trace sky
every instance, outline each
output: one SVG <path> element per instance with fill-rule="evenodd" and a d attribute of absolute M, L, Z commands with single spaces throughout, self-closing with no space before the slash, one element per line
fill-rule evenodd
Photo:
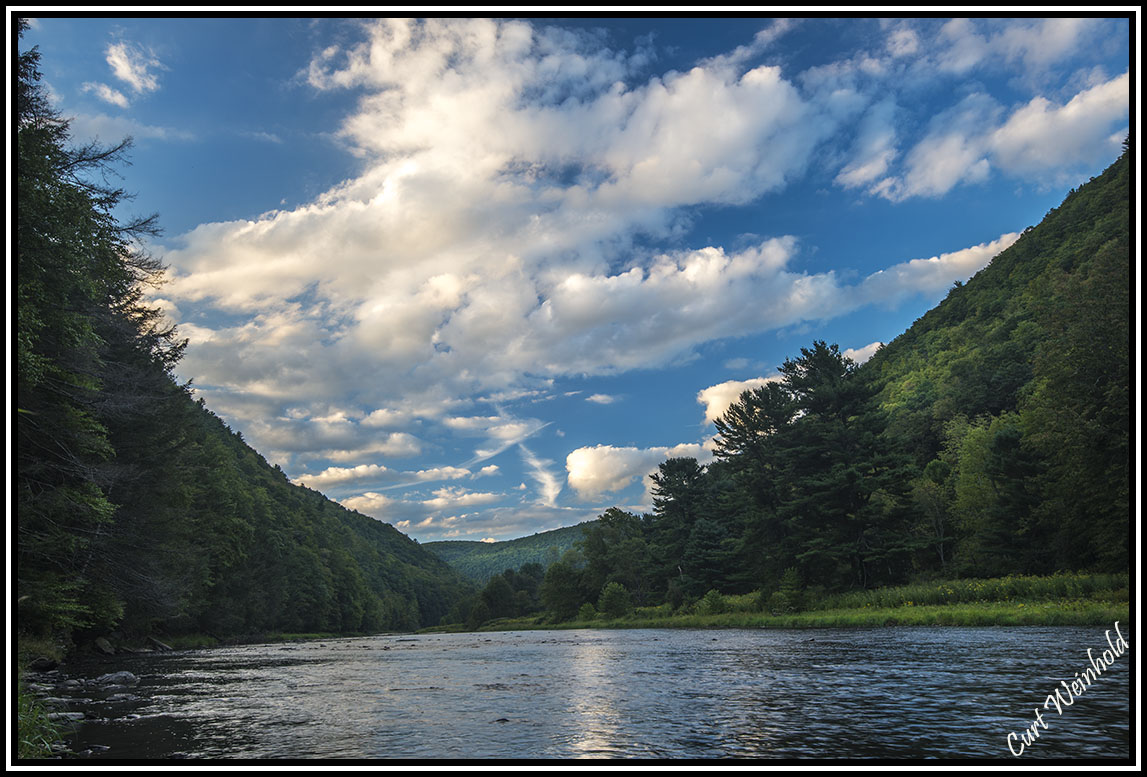
<path fill-rule="evenodd" d="M 637 512 L 650 510 L 649 476 L 668 457 L 712 458 L 713 421 L 746 389 L 777 377 L 777 367 L 819 339 L 835 344 L 859 364 L 905 329 L 1119 155 L 1130 123 L 1131 22 L 1126 18 L 522 18 L 518 19 L 40 18 L 21 44 L 40 47 L 43 82 L 78 140 L 135 141 L 120 185 L 136 195 L 124 213 L 157 213 L 164 232 L 149 249 L 168 266 L 166 284 L 148 292 L 190 342 L 177 373 L 233 430 L 292 479 L 420 540 L 505 540 L 592 520 L 612 505 Z"/>

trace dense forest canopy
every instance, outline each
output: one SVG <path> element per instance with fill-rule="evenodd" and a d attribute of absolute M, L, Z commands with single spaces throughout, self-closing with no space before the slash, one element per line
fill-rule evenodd
<path fill-rule="evenodd" d="M 437 622 L 469 587 L 447 565 L 391 526 L 344 509 L 318 493 L 291 483 L 173 379 L 172 371 L 186 344 L 145 301 L 144 288 L 161 280 L 162 265 L 143 250 L 142 239 L 156 233 L 155 216 L 126 222 L 116 217 L 126 193 L 103 183 L 123 160 L 129 141 L 111 147 L 70 145 L 68 123 L 53 110 L 41 83 L 36 49 L 19 54 L 16 149 L 17 404 L 14 555 L 20 632 L 64 642 L 116 632 L 126 635 L 198 633 L 226 637 L 276 632 L 410 630 Z"/>

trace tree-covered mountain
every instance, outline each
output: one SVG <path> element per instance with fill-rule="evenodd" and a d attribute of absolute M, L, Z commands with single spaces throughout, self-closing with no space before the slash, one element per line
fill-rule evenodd
<path fill-rule="evenodd" d="M 583 528 L 590 524 L 584 523 L 506 541 L 490 542 L 456 540 L 438 541 L 423 543 L 422 547 L 434 553 L 467 579 L 483 586 L 492 578 L 508 570 L 516 570 L 528 564 L 539 564 L 544 569 L 559 559 L 583 539 Z"/>
<path fill-rule="evenodd" d="M 16 183 L 16 519 L 13 540 L 19 633 L 66 641 L 118 631 L 131 635 L 201 632 L 224 637 L 280 631 L 370 631 L 413 628 L 436 623 L 470 587 L 441 560 L 392 527 L 350 511 L 286 479 L 173 379 L 172 371 L 186 344 L 144 300 L 145 287 L 160 280 L 163 267 L 142 249 L 142 240 L 155 232 L 153 217 L 124 222 L 116 217 L 125 193 L 102 183 L 128 145 L 71 147 L 67 122 L 54 111 L 39 80 L 37 51 L 19 54 L 15 163 Z"/>
<path fill-rule="evenodd" d="M 859 367 L 832 345 L 819 341 L 784 363 L 778 380 L 744 393 L 716 423 L 715 461 L 703 467 L 695 459 L 670 459 L 655 474 L 653 514 L 638 516 L 613 508 L 587 527 L 579 553 L 550 566 L 540 590 L 543 605 L 560 617 L 572 617 L 581 604 L 598 602 L 607 586 L 623 586 L 637 604 L 681 603 L 712 590 L 734 593 L 865 588 L 917 579 L 1053 573 L 1058 571 L 1125 572 L 1129 570 L 1130 448 L 1130 149 L 1108 169 L 1081 187 L 965 284 L 956 283 L 944 301 Z"/>
<path fill-rule="evenodd" d="M 1128 150 L 1101 175 L 1079 188 L 965 285 L 956 285 L 945 300 L 863 366 L 859 375 L 876 391 L 879 408 L 885 415 L 885 438 L 909 456 L 915 472 L 910 500 L 915 512 L 929 517 L 917 530 L 942 569 L 980 576 L 1009 572 L 1040 573 L 1062 569 L 1127 570 L 1130 503 L 1130 368 L 1131 324 L 1130 154 Z"/>

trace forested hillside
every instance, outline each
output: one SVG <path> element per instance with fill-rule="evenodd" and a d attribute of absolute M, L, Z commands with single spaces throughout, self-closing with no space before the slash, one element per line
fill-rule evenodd
<path fill-rule="evenodd" d="M 55 113 L 39 80 L 37 51 L 20 54 L 17 99 L 16 198 L 16 521 L 13 539 L 19 633 L 66 642 L 118 631 L 126 635 L 202 633 L 225 637 L 281 631 L 369 631 L 412 628 L 436 622 L 469 587 L 443 562 L 388 525 L 343 509 L 318 493 L 290 483 L 172 378 L 185 344 L 144 301 L 143 289 L 161 278 L 162 266 L 142 249 L 142 240 L 156 231 L 153 217 L 125 222 L 115 216 L 125 194 L 103 183 L 128 147 L 70 146 L 67 122 Z"/>
<path fill-rule="evenodd" d="M 539 564 L 543 569 L 560 559 L 562 555 L 583 539 L 583 529 L 590 524 L 579 524 L 512 540 L 489 543 L 477 541 L 452 540 L 422 543 L 422 547 L 433 552 L 470 581 L 484 585 L 493 577 L 507 570 L 516 570 L 527 564 Z"/>
<path fill-rule="evenodd" d="M 1130 561 L 1130 151 L 1105 172 L 1080 188 L 966 284 L 956 283 L 944 301 L 859 368 L 832 345 L 817 341 L 780 367 L 780 379 L 745 393 L 717 423 L 716 460 L 705 467 L 693 459 L 670 459 L 654 477 L 654 512 L 640 516 L 612 508 L 587 528 L 579 553 L 549 567 L 541 591 L 542 603 L 562 619 L 620 587 L 635 605 L 682 604 L 711 591 L 791 596 L 805 589 L 820 594 L 921 580 L 1077 571 L 1127 573 Z"/>

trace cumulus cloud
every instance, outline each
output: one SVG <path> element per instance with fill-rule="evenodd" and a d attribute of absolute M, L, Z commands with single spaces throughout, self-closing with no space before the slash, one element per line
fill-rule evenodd
<path fill-rule="evenodd" d="M 180 368 L 274 460 L 337 465 L 300 479 L 323 487 L 360 488 L 354 504 L 414 521 L 427 519 L 428 499 L 395 500 L 379 494 L 398 481 L 428 482 L 377 462 L 437 450 L 460 439 L 473 446 L 473 457 L 456 465 L 466 477 L 495 471 L 473 467 L 516 446 L 536 489 L 519 497 L 533 510 L 557 510 L 564 486 L 553 465 L 522 444 L 547 427 L 545 420 L 512 416 L 501 403 L 551 398 L 554 378 L 605 375 L 686 361 L 706 342 L 817 321 L 918 293 L 936 293 L 974 273 L 1016 236 L 890 266 L 855 283 L 841 274 L 801 270 L 802 244 L 792 235 L 772 235 L 734 249 L 713 245 L 651 249 L 685 233 L 694 207 L 742 205 L 789 186 L 816 164 L 828 165 L 835 185 L 893 200 L 933 196 L 1001 174 L 1038 177 L 1076 163 L 1127 114 L 1129 76 L 1093 83 L 1070 100 L 1040 95 L 1011 108 L 986 92 L 963 90 L 939 117 L 916 115 L 911 90 L 991 64 L 991 56 L 1050 67 L 1088 35 L 1088 25 L 902 23 L 881 35 L 873 50 L 796 75 L 759 61 L 793 23 L 775 22 L 743 48 L 685 69 L 648 77 L 649 53 L 609 51 L 592 34 L 509 21 L 469 19 L 364 21 L 359 41 L 317 52 L 301 76 L 317 92 L 350 90 L 358 101 L 338 133 L 361 160 L 361 172 L 301 206 L 246 220 L 200 225 L 161 252 L 172 270 L 163 294 L 193 345 Z M 625 488 L 654 469 L 674 448 L 582 447 L 566 456 L 567 483 L 583 499 Z M 114 52 L 118 76 L 137 94 L 156 88 L 161 64 L 150 52 L 124 44 Z M 706 422 L 713 422 L 750 382 L 729 382 L 702 391 Z M 458 511 L 435 508 L 436 529 L 466 533 Z M 1051 51 L 1037 52 L 1034 33 L 1051 35 Z M 819 154 L 831 137 L 844 153 Z M 587 392 L 587 401 L 605 403 L 611 396 Z M 458 473 L 428 467 L 446 482 Z"/>
<path fill-rule="evenodd" d="M 319 89 L 363 88 L 359 109 L 341 130 L 367 160 L 363 173 L 295 210 L 271 212 L 258 220 L 202 225 L 165 253 L 173 272 L 166 296 L 244 315 L 246 323 L 212 332 L 188 363 L 202 384 L 272 394 L 298 391 L 321 398 L 347 397 L 361 407 L 392 408 L 414 392 L 435 385 L 440 399 L 521 388 L 523 375 L 604 374 L 671 363 L 703 342 L 826 317 L 841 302 L 842 286 L 831 274 L 810 275 L 787 270 L 798 248 L 794 237 L 775 237 L 733 254 L 718 246 L 649 256 L 631 247 L 638 233 L 670 234 L 682 205 L 744 202 L 781 187 L 804 169 L 817 142 L 835 129 L 833 113 L 807 98 L 773 66 L 741 70 L 727 60 L 626 85 L 631 63 L 623 54 L 587 50 L 583 37 L 515 22 L 439 19 L 422 22 L 380 19 L 364 28 L 368 41 L 316 55 L 306 76 Z M 1020 171 L 1037 163 L 1036 148 L 1070 117 L 1117 105 L 1125 81 L 1095 88 L 1060 111 L 1036 101 L 991 132 L 976 131 L 1001 108 L 985 95 L 971 95 L 935 123 L 933 131 L 911 149 L 897 176 L 896 104 L 890 99 L 871 105 L 860 122 L 852 159 L 839 170 L 837 182 L 899 198 L 936 195 L 1000 169 Z M 1102 121 L 1078 121 L 1071 148 L 1082 148 Z M 359 378 L 367 361 L 389 377 L 385 382 Z M 1042 157 L 1052 165 L 1078 155 L 1051 150 Z M 383 410 L 370 423 L 398 422 L 397 411 Z M 909 38 L 902 35 L 893 51 L 910 56 Z"/>
<path fill-rule="evenodd" d="M 860 348 L 848 348 L 843 351 L 843 355 L 857 364 L 862 364 L 872 357 L 884 344 L 878 341 L 869 344 Z"/>
<path fill-rule="evenodd" d="M 1036 97 L 1013 113 L 1002 125 L 992 132 L 987 141 L 999 166 L 1009 172 L 1026 175 L 1041 172 L 1049 168 L 1058 169 L 1072 168 L 1081 164 L 1094 164 L 1117 153 L 1122 137 L 1112 138 L 1112 130 L 1128 117 L 1129 73 L 1124 74 L 1080 92 L 1064 105 L 1058 106 L 1044 97 Z"/>
<path fill-rule="evenodd" d="M 1003 118 L 1005 111 L 992 97 L 981 93 L 970 95 L 932 121 L 931 130 L 908 152 L 901 175 L 882 178 L 870 190 L 897 202 L 915 196 L 939 197 L 960 184 L 972 184 L 986 180 L 993 170 L 1042 182 L 1057 182 L 1086 165 L 1094 165 L 1116 154 L 1126 130 L 1130 95 L 1129 72 L 1079 92 L 1063 105 L 1038 95 Z M 843 183 L 866 183 L 865 178 L 846 168 L 838 180 Z"/>
<path fill-rule="evenodd" d="M 566 460 L 567 482 L 583 501 L 595 499 L 606 493 L 618 492 L 632 485 L 634 481 L 655 473 L 661 464 L 668 459 L 688 457 L 695 458 L 701 463 L 706 463 L 712 459 L 712 452 L 701 443 L 664 447 L 654 447 L 641 449 L 634 447 L 617 447 L 606 445 L 579 448 L 569 453 Z"/>
<path fill-rule="evenodd" d="M 428 509 L 437 510 L 455 509 L 462 507 L 494 503 L 502 499 L 502 495 L 488 492 L 474 492 L 458 487 L 444 487 L 434 491 L 434 498 L 422 501 Z"/>
<path fill-rule="evenodd" d="M 1009 247 L 1020 237 L 1020 233 L 1007 233 L 992 241 L 964 249 L 927 258 L 911 260 L 874 273 L 865 278 L 856 291 L 854 304 L 875 303 L 891 305 L 909 295 L 918 293 L 935 294 L 951 286 L 954 280 L 966 279 L 984 267 L 998 254 Z"/>
<path fill-rule="evenodd" d="M 761 386 L 769 382 L 780 381 L 780 375 L 766 378 L 758 378 L 742 381 L 730 380 L 698 391 L 697 401 L 705 406 L 705 423 L 712 423 L 723 416 L 731 405 L 739 400 L 740 396 L 745 392 Z"/>
<path fill-rule="evenodd" d="M 1048 18 L 1044 19 L 979 20 L 955 19 L 945 23 L 939 35 L 938 61 L 941 68 L 950 72 L 964 73 L 978 67 L 997 67 L 1001 64 L 1021 63 L 1029 71 L 1046 68 L 1060 61 L 1093 39 L 1098 32 L 1101 22 L 1097 19 Z"/>

